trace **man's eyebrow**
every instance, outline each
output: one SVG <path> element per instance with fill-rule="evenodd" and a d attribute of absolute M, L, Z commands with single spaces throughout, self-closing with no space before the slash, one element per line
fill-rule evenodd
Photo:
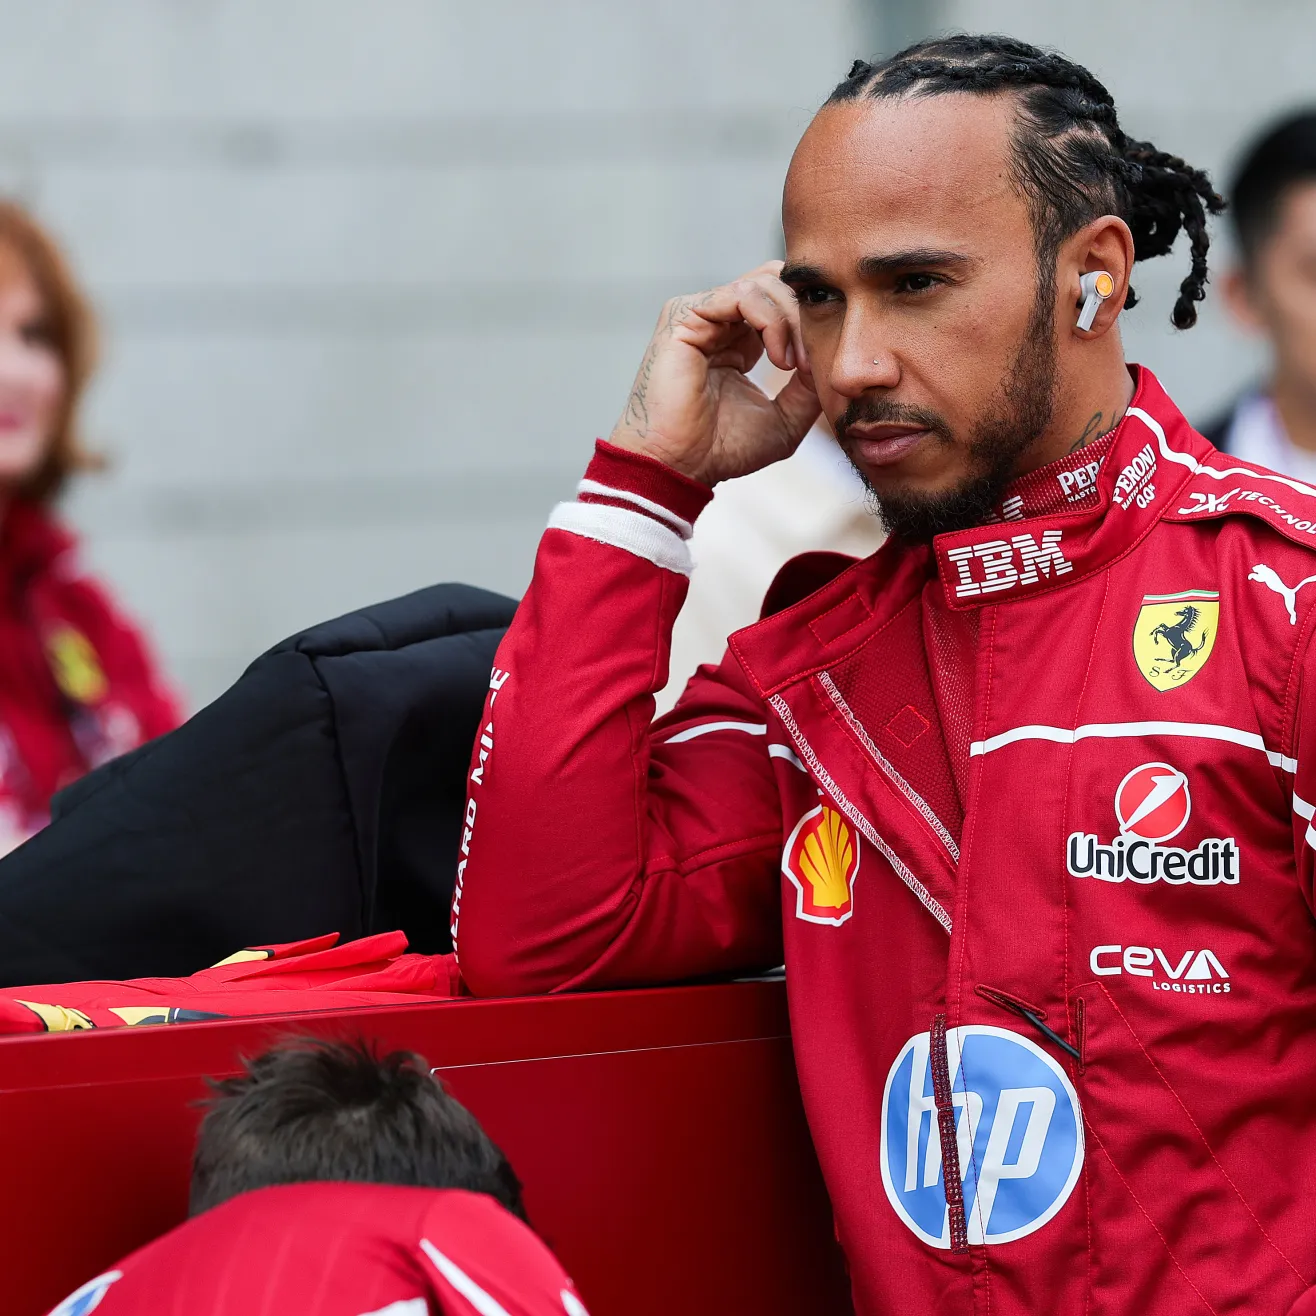
<path fill-rule="evenodd" d="M 927 249 L 915 249 L 884 255 L 874 255 L 861 258 L 857 264 L 858 274 L 864 278 L 875 278 L 918 268 L 937 267 L 941 268 L 963 266 L 971 263 L 971 258 L 962 253 L 949 250 Z"/>
<path fill-rule="evenodd" d="M 861 258 L 857 265 L 857 271 L 861 278 L 877 278 L 914 269 L 961 267 L 972 263 L 972 258 L 960 252 L 936 249 L 912 249 L 883 255 L 874 255 Z M 803 263 L 791 263 L 784 267 L 778 277 L 789 286 L 798 287 L 813 284 L 826 284 L 829 280 L 821 267 Z"/>
<path fill-rule="evenodd" d="M 781 281 L 791 286 L 825 282 L 823 272 L 819 266 L 798 263 L 784 265 L 779 277 Z"/>

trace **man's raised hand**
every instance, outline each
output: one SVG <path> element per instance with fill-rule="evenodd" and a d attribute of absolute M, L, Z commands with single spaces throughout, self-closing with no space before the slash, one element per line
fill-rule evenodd
<path fill-rule="evenodd" d="M 771 261 L 729 284 L 704 293 L 675 297 L 665 304 L 622 415 L 611 436 L 612 444 L 656 458 L 685 475 L 709 485 L 752 472 L 792 454 L 819 415 L 820 407 L 809 378 L 794 295 L 778 278 L 783 262 Z M 778 369 L 795 372 L 783 390 L 771 399 L 746 375 L 763 352 Z"/>

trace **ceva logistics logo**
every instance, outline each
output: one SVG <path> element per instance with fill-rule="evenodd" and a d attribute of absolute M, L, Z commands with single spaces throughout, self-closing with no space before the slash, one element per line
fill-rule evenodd
<path fill-rule="evenodd" d="M 998 1027 L 970 1025 L 946 1031 L 946 1050 L 969 1243 L 995 1245 L 1025 1237 L 1047 1224 L 1065 1204 L 1078 1180 L 1084 1157 L 1083 1126 L 1077 1094 L 1061 1066 L 1030 1039 Z M 897 1057 L 886 1080 L 882 1111 L 881 1172 L 887 1195 L 898 1216 L 921 1240 L 941 1250 L 950 1248 L 950 1224 L 930 1060 L 930 1037 L 926 1032 L 909 1039 Z"/>

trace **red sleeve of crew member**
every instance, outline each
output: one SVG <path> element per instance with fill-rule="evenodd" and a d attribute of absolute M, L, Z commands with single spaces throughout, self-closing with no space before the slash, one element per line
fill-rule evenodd
<path fill-rule="evenodd" d="M 418 1246 L 431 1288 L 444 1316 L 485 1316 L 501 1311 L 510 1316 L 590 1316 L 573 1283 L 555 1257 L 533 1231 L 487 1195 L 450 1191 L 434 1195 L 433 1204 L 427 1212 Z"/>
<path fill-rule="evenodd" d="M 660 981 L 771 966 L 782 959 L 777 869 L 782 829 L 762 706 L 732 660 L 699 671 L 674 712 L 653 727 L 654 695 L 667 681 L 671 628 L 686 594 L 691 563 L 686 539 L 710 492 L 659 463 L 599 442 L 576 502 L 557 507 L 539 548 L 533 581 L 499 650 L 473 759 L 452 924 L 463 978 L 478 994 L 515 994 Z"/>

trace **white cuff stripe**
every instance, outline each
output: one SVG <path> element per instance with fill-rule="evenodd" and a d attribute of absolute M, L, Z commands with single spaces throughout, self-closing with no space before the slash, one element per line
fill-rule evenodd
<path fill-rule="evenodd" d="M 693 525 L 659 503 L 627 490 L 615 488 L 589 479 L 582 479 L 577 486 L 577 494 L 588 494 L 628 502 L 650 513 L 672 527 L 685 540 L 689 540 L 693 533 Z"/>
<path fill-rule="evenodd" d="M 661 567 L 688 576 L 692 573 L 693 564 L 689 550 L 678 533 L 643 513 L 607 505 L 572 502 L 557 504 L 550 516 L 547 528 L 562 530 L 621 549 Z"/>
<path fill-rule="evenodd" d="M 682 743 L 713 732 L 724 730 L 734 730 L 757 736 L 766 736 L 767 728 L 766 724 L 735 721 L 719 721 L 692 726 L 666 739 L 661 743 L 671 744 Z"/>
<path fill-rule="evenodd" d="M 1021 741 L 1044 741 L 1065 745 L 1071 745 L 1088 738 L 1105 739 L 1138 738 L 1158 735 L 1223 741 L 1263 752 L 1271 764 L 1291 774 L 1296 771 L 1298 761 L 1266 747 L 1260 734 L 1222 725 L 1166 721 L 1143 721 L 1137 722 L 1083 725 L 1072 729 L 1040 725 L 1018 727 L 981 741 L 974 741 L 969 748 L 971 757 L 980 756 Z"/>

